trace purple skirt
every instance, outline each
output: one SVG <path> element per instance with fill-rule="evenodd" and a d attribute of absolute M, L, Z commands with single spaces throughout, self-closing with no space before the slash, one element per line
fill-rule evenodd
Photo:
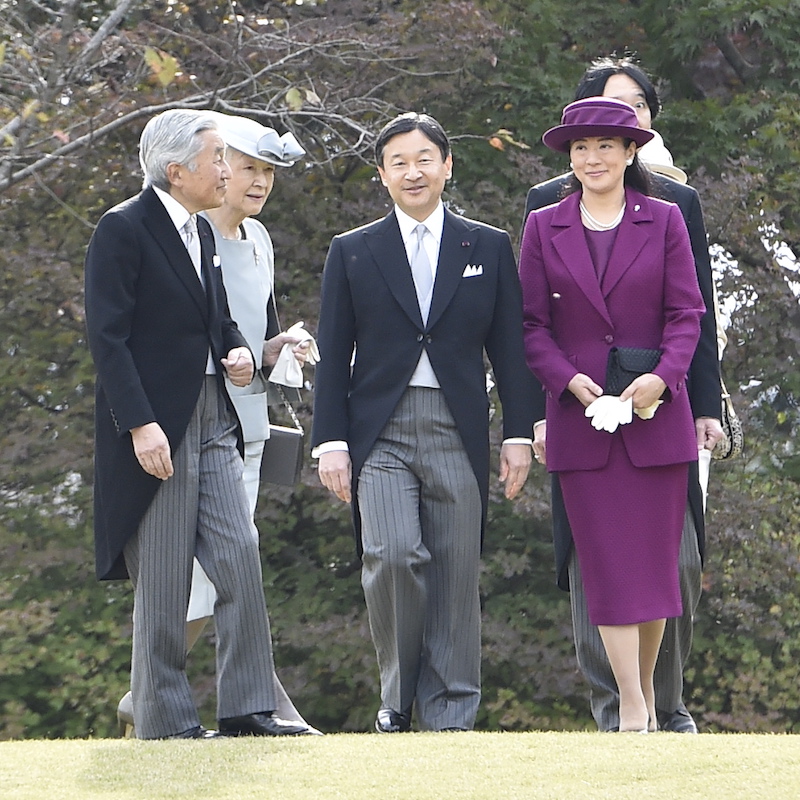
<path fill-rule="evenodd" d="M 559 479 L 584 584 L 590 620 L 594 625 L 624 625 L 680 616 L 682 612 L 678 568 L 678 560 L 687 499 L 688 479 L 688 463 L 642 468 L 631 463 L 621 436 L 611 434 L 613 438 L 608 464 L 600 470 L 558 472 Z"/>

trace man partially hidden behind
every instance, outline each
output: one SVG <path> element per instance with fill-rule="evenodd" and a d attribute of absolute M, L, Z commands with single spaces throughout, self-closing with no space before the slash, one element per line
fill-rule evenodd
<path fill-rule="evenodd" d="M 258 546 L 243 485 L 240 430 L 222 379 L 224 371 L 236 386 L 248 385 L 255 371 L 252 353 L 229 314 L 211 229 L 196 212 L 221 205 L 230 171 L 215 121 L 199 112 L 174 110 L 150 119 L 140 139 L 140 160 L 144 175 L 144 191 L 104 214 L 89 244 L 86 261 L 86 313 L 89 343 L 96 366 L 95 535 L 97 575 L 102 580 L 130 577 L 135 588 L 131 689 L 138 738 L 211 738 L 200 722 L 185 671 L 186 647 L 185 624 L 193 556 L 197 557 L 216 588 L 218 715 L 220 730 L 226 734 L 290 735 L 308 732 L 307 728 L 280 720 L 271 712 L 277 705 L 269 625 L 264 598 Z"/>
<path fill-rule="evenodd" d="M 526 479 L 531 459 L 533 383 L 523 353 L 521 295 L 510 239 L 505 232 L 458 216 L 445 209 L 440 197 L 454 164 L 447 136 L 439 123 L 426 114 L 408 113 L 395 118 L 379 133 L 375 150 L 378 172 L 395 205 L 386 218 L 333 238 L 325 265 L 318 339 L 322 359 L 317 369 L 312 441 L 322 483 L 344 501 L 352 502 L 358 547 L 363 560 L 362 581 L 381 678 L 381 706 L 374 726 L 381 733 L 408 731 L 413 711 L 422 730 L 467 730 L 473 727 L 480 699 L 480 610 L 478 584 L 479 559 L 489 483 L 488 412 L 484 352 L 492 363 L 503 408 L 504 439 L 500 455 L 500 477 L 507 497 L 514 498 Z"/>

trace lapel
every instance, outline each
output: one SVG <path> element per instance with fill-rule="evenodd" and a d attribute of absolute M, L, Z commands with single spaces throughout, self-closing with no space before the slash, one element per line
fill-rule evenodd
<path fill-rule="evenodd" d="M 475 248 L 479 234 L 479 227 L 445 209 L 445 215 L 436 276 L 428 322 L 428 328 L 432 328 L 447 308 L 462 280 L 465 266 L 470 263 L 470 258 Z"/>
<path fill-rule="evenodd" d="M 163 204 L 154 191 L 149 187 L 143 191 L 141 196 L 145 212 L 142 217 L 142 222 L 164 253 L 168 262 L 188 291 L 204 318 L 208 316 L 208 304 L 206 296 L 186 247 Z M 205 268 L 207 260 L 203 254 L 202 260 Z M 203 252 L 202 237 L 201 239 L 201 252 Z"/>
<path fill-rule="evenodd" d="M 431 305 L 427 326 L 423 324 L 406 250 L 394 212 L 388 215 L 377 225 L 365 231 L 365 241 L 392 294 L 409 318 L 421 328 L 431 329 L 446 309 L 456 291 L 477 241 L 479 228 L 445 209 L 444 223 Z"/>
<path fill-rule="evenodd" d="M 607 268 L 601 285 L 603 296 L 607 297 L 627 271 L 637 259 L 647 243 L 649 226 L 639 224 L 645 222 L 652 222 L 652 211 L 646 197 L 638 192 L 626 188 L 626 210 L 619 227 Z"/>
<path fill-rule="evenodd" d="M 611 325 L 610 318 L 587 244 L 579 209 L 580 194 L 578 190 L 566 198 L 555 209 L 551 222 L 553 245 L 567 270 L 571 274 L 579 288 L 604 319 Z"/>
<path fill-rule="evenodd" d="M 394 211 L 379 222 L 365 231 L 365 242 L 392 294 L 408 317 L 422 329 L 423 324 L 404 243 L 400 231 Z M 436 292 L 434 288 L 434 301 Z"/>

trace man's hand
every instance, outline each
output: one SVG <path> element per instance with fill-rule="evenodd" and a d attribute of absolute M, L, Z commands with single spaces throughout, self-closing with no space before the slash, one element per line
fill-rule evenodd
<path fill-rule="evenodd" d="M 533 441 L 533 448 L 534 456 L 539 464 L 546 466 L 546 421 L 541 421 L 534 425 L 533 432 L 534 436 Z"/>
<path fill-rule="evenodd" d="M 532 459 L 531 446 L 527 444 L 503 444 L 501 450 L 499 480 L 505 484 L 505 497 L 512 500 L 518 493 L 526 481 Z"/>
<path fill-rule="evenodd" d="M 588 376 L 582 373 L 577 373 L 570 381 L 567 388 L 582 404 L 584 407 L 588 407 L 591 403 L 603 394 L 603 389 Z"/>
<path fill-rule="evenodd" d="M 336 450 L 321 454 L 318 461 L 318 474 L 323 485 L 331 491 L 341 500 L 345 502 L 351 502 L 351 481 L 352 467 L 349 452 L 341 450 Z"/>
<path fill-rule="evenodd" d="M 720 421 L 718 419 L 707 417 L 698 417 L 695 421 L 698 451 L 703 450 L 713 450 L 714 447 L 724 436 Z"/>
<path fill-rule="evenodd" d="M 147 473 L 165 481 L 174 473 L 171 457 L 169 442 L 160 425 L 156 421 L 130 430 L 135 454 L 140 465 Z"/>
<path fill-rule="evenodd" d="M 221 358 L 221 363 L 225 368 L 228 376 L 234 386 L 241 387 L 249 385 L 253 378 L 254 372 L 254 367 L 252 355 L 249 349 L 245 347 L 237 347 L 231 349 L 226 358 Z"/>

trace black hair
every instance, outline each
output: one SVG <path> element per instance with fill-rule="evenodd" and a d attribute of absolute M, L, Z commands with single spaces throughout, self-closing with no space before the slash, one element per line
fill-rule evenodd
<path fill-rule="evenodd" d="M 591 63 L 578 83 L 575 94 L 575 100 L 596 96 L 602 96 L 607 82 L 612 75 L 625 74 L 637 83 L 643 92 L 653 120 L 657 117 L 661 107 L 657 92 L 652 82 L 643 69 L 629 57 L 612 57 L 598 58 Z"/>
<path fill-rule="evenodd" d="M 414 112 L 407 112 L 396 117 L 384 126 L 379 133 L 375 143 L 375 159 L 378 166 L 382 167 L 384 151 L 389 140 L 395 136 L 410 132 L 414 130 L 420 130 L 439 149 L 443 162 L 450 153 L 450 144 L 447 136 L 443 128 L 434 118 L 427 114 Z"/>

